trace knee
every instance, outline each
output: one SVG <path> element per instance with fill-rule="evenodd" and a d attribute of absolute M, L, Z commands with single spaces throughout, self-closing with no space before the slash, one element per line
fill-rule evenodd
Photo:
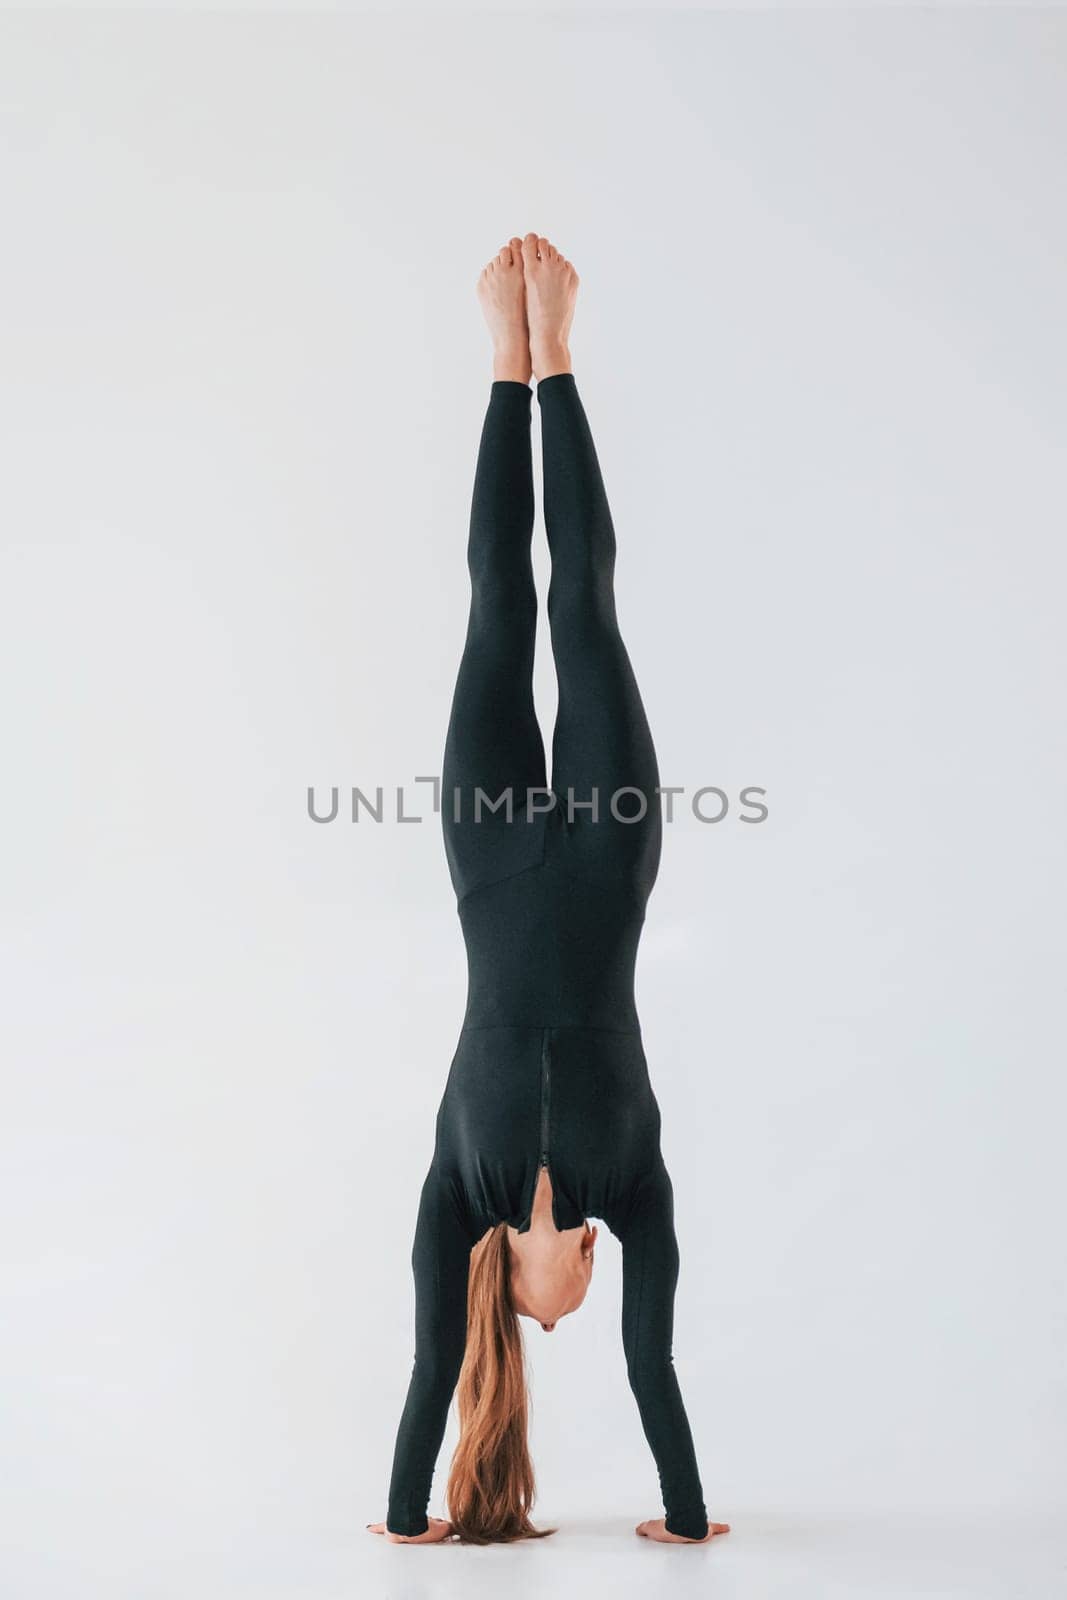
<path fill-rule="evenodd" d="M 572 563 L 564 572 L 554 568 L 548 594 L 548 614 L 551 624 L 568 629 L 579 627 L 597 628 L 614 625 L 615 609 L 611 575 L 591 563 Z"/>
<path fill-rule="evenodd" d="M 528 621 L 536 618 L 537 600 L 532 575 L 517 574 L 506 566 L 483 562 L 477 570 L 471 570 L 472 615 L 479 618 L 489 618 L 505 615 L 514 620 Z"/>

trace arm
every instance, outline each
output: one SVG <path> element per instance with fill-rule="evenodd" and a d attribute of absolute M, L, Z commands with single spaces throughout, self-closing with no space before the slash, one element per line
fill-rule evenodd
<path fill-rule="evenodd" d="M 657 1464 L 668 1532 L 701 1540 L 709 1529 L 691 1432 L 673 1364 L 673 1305 L 679 1269 L 679 1256 L 673 1217 L 673 1189 L 662 1158 L 642 1177 L 625 1218 L 614 1229 L 623 1246 L 623 1339 L 629 1382 L 636 1399 L 645 1434 Z"/>
<path fill-rule="evenodd" d="M 411 1260 L 416 1287 L 415 1358 L 406 1400 L 396 1438 L 386 1523 L 388 1532 L 415 1535 L 427 1530 L 426 1510 L 432 1479 L 465 1349 L 469 1258 L 472 1243 L 458 1203 L 447 1180 L 434 1161 L 423 1184 Z"/>

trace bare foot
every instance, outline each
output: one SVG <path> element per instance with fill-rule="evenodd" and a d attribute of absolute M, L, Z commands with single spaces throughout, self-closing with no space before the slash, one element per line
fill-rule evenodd
<path fill-rule="evenodd" d="M 667 1532 L 664 1518 L 641 1522 L 634 1531 L 639 1535 L 660 1542 L 690 1544 L 702 1544 L 709 1543 L 715 1537 L 729 1532 L 729 1524 L 709 1522 L 707 1533 L 704 1538 L 697 1540 Z"/>
<path fill-rule="evenodd" d="M 441 1542 L 450 1538 L 453 1532 L 452 1524 L 447 1520 L 429 1516 L 427 1529 L 421 1534 L 414 1536 L 406 1536 L 390 1532 L 384 1522 L 367 1525 L 368 1529 L 377 1535 L 384 1535 L 388 1542 L 414 1544 L 425 1544 Z"/>
<path fill-rule="evenodd" d="M 534 375 L 540 380 L 561 373 L 569 373 L 572 369 L 568 342 L 579 282 L 577 271 L 547 239 L 528 232 L 522 242 L 522 249 L 530 348 Z"/>
<path fill-rule="evenodd" d="M 522 242 L 516 235 L 485 267 L 478 279 L 477 294 L 493 340 L 494 354 L 493 371 L 495 380 L 529 383 L 532 371 L 527 321 Z"/>

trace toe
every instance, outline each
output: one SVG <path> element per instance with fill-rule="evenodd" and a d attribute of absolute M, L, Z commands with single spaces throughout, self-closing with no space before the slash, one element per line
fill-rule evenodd
<path fill-rule="evenodd" d="M 544 237 L 538 237 L 537 242 L 538 252 L 543 260 L 551 259 L 552 252 L 552 248 L 548 239 Z"/>
<path fill-rule="evenodd" d="M 538 235 L 529 232 L 523 239 L 521 248 L 524 262 L 528 264 L 536 261 L 538 249 Z"/>
<path fill-rule="evenodd" d="M 522 247 L 522 239 L 517 236 L 513 236 L 509 241 L 509 246 L 512 256 L 513 261 L 517 264 L 521 263 Z"/>

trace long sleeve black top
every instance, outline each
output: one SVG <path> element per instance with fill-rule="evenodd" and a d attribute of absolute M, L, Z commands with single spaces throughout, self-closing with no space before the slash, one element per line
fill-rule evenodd
<path fill-rule="evenodd" d="M 628 1376 L 658 1469 L 669 1531 L 698 1538 L 706 1533 L 707 1519 L 691 1434 L 673 1363 L 673 1306 L 679 1267 L 671 1181 L 660 1150 L 660 1115 L 649 1077 L 628 979 L 643 913 L 631 894 L 569 874 L 567 826 L 558 820 L 544 825 L 544 862 L 471 892 L 459 906 L 474 966 L 467 1016 L 437 1116 L 435 1151 L 421 1194 L 412 1258 L 416 1287 L 416 1358 L 396 1443 L 388 1512 L 389 1530 L 410 1534 L 424 1531 L 431 1482 L 465 1348 L 469 1251 L 486 1230 L 500 1221 L 528 1230 L 539 1167 L 547 1164 L 553 1188 L 553 1217 L 557 1228 L 579 1227 L 588 1216 L 600 1217 L 623 1244 L 622 1334 Z"/>

